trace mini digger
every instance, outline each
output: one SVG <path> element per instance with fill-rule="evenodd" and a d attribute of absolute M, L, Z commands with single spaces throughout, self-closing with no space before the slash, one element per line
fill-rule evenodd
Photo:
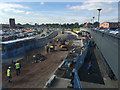
<path fill-rule="evenodd" d="M 67 42 L 65 40 L 60 42 L 62 43 L 58 46 L 62 49 L 60 50 L 68 50 L 68 45 L 64 42 Z"/>

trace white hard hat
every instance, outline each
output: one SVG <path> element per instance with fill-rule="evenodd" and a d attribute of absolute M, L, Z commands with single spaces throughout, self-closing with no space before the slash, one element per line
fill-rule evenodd
<path fill-rule="evenodd" d="M 11 68 L 11 66 L 7 67 L 10 68 Z"/>
<path fill-rule="evenodd" d="M 33 57 L 36 57 L 34 54 Z"/>

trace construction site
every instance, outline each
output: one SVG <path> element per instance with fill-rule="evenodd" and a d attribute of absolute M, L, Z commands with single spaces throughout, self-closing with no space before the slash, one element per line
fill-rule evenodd
<path fill-rule="evenodd" d="M 12 64 L 6 65 L 2 67 L 2 87 L 3 89 L 8 88 L 67 88 L 72 89 L 77 88 L 77 86 L 75 86 L 77 82 L 75 81 L 76 75 L 79 77 L 81 85 L 79 85 L 78 88 L 114 88 L 118 87 L 117 85 L 117 81 L 112 81 L 107 75 L 104 69 L 103 68 L 101 60 L 100 62 L 100 57 L 97 50 L 96 46 L 89 32 L 84 32 L 79 35 L 74 33 L 67 32 L 63 33 L 58 32 L 58 35 L 53 38 L 49 40 L 42 46 L 41 47 L 31 51 L 24 56 L 24 57 L 17 60 L 21 65 L 20 75 L 18 76 L 16 75 L 16 71 L 14 67 L 15 63 L 14 61 Z M 8 83 L 8 79 L 6 75 L 6 69 L 9 67 L 7 66 L 11 66 L 11 81 L 12 82 Z M 92 68 L 93 66 L 90 76 L 87 71 L 88 63 L 92 61 Z M 83 85 L 82 86 L 82 87 L 79 86 Z"/>

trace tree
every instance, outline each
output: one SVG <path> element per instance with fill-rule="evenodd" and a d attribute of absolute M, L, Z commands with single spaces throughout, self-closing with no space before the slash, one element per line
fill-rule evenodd
<path fill-rule="evenodd" d="M 100 23 L 96 22 L 92 25 L 95 27 L 98 27 L 98 24 Z"/>
<path fill-rule="evenodd" d="M 78 28 L 79 27 L 79 23 L 77 21 L 74 25 L 74 28 Z"/>
<path fill-rule="evenodd" d="M 22 25 L 19 23 L 17 23 L 17 25 Z"/>
<path fill-rule="evenodd" d="M 82 24 L 78 27 L 83 27 L 85 25 L 83 24 Z"/>

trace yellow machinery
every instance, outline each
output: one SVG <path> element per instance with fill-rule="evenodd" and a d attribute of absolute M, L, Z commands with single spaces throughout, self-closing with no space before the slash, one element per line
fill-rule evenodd
<path fill-rule="evenodd" d="M 61 42 L 60 48 L 63 49 L 68 50 L 68 46 L 69 45 L 65 44 L 65 40 L 64 42 Z"/>

